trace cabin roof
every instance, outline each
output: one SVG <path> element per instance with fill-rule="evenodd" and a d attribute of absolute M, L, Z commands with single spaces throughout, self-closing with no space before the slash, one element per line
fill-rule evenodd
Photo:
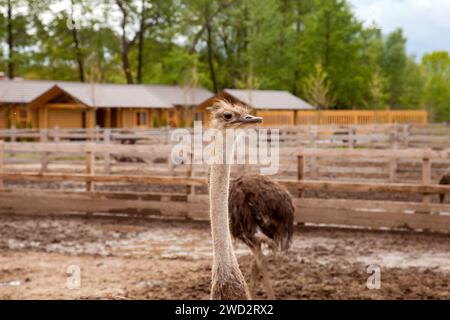
<path fill-rule="evenodd" d="M 59 83 L 55 85 L 84 104 L 91 107 L 142 107 L 165 108 L 170 108 L 174 106 L 168 101 L 162 99 L 142 85 L 101 84 L 69 83 Z"/>
<path fill-rule="evenodd" d="M 57 87 L 85 105 L 92 107 L 137 107 L 168 108 L 179 106 L 195 105 L 208 98 L 214 95 L 209 91 L 202 88 L 191 88 L 179 86 L 159 85 L 136 85 L 114 84 L 87 83 L 58 81 L 7 80 L 2 80 L 0 83 L 0 103 L 30 103 L 43 95 L 51 89 Z"/>
<path fill-rule="evenodd" d="M 313 110 L 316 108 L 305 101 L 287 91 L 275 90 L 255 90 L 233 89 L 224 89 L 223 91 L 227 94 L 248 105 L 256 109 L 298 110 Z"/>
<path fill-rule="evenodd" d="M 192 88 L 185 86 L 154 85 L 146 85 L 147 89 L 167 101 L 170 101 L 173 105 L 186 106 L 195 106 L 199 104 L 203 101 L 215 95 L 210 91 L 203 88 Z"/>
<path fill-rule="evenodd" d="M 46 81 L 33 81 L 11 80 L 0 80 L 0 103 L 28 103 L 40 95 L 54 86 L 54 82 Z"/>

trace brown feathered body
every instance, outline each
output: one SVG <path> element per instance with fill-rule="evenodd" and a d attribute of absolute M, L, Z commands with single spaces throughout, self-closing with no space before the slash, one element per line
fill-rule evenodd
<path fill-rule="evenodd" d="M 292 240 L 293 230 L 294 208 L 291 196 L 285 187 L 265 176 L 253 174 L 242 176 L 230 183 L 229 205 L 230 223 L 230 229 L 233 237 L 242 241 L 250 247 L 254 247 L 257 243 L 255 235 L 260 232 L 273 240 L 279 249 L 283 250 L 287 250 Z"/>
<path fill-rule="evenodd" d="M 450 173 L 447 173 L 443 175 L 439 182 L 440 185 L 450 185 Z M 445 199 L 445 194 L 440 194 L 440 202 L 443 203 Z"/>

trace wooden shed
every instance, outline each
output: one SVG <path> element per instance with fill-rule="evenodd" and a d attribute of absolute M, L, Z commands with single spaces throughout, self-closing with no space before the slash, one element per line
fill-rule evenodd
<path fill-rule="evenodd" d="M 61 128 L 92 128 L 96 126 L 102 127 L 127 128 L 148 128 L 153 126 L 152 117 L 157 117 L 157 123 L 161 123 L 161 119 L 163 115 L 163 110 L 173 108 L 170 104 L 147 92 L 145 86 L 132 86 L 109 84 L 60 83 L 58 83 L 32 101 L 29 105 L 33 127 L 44 128 L 51 128 L 57 126 Z"/>
<path fill-rule="evenodd" d="M 31 126 L 31 114 L 28 107 L 30 102 L 42 93 L 50 89 L 53 85 L 53 83 L 46 81 L 34 81 L 30 86 L 28 81 L 16 80 L 13 81 L 9 80 L 0 80 L 0 129 L 14 126 L 18 128 L 26 128 Z"/>
<path fill-rule="evenodd" d="M 12 124 L 17 127 L 50 128 L 56 127 L 65 128 L 92 128 L 96 126 L 118 128 L 148 128 L 164 126 L 186 126 L 191 124 L 184 114 L 199 103 L 212 95 L 212 93 L 202 88 L 190 88 L 178 86 L 107 84 L 68 82 L 58 81 L 0 81 L 0 127 L 10 127 Z"/>

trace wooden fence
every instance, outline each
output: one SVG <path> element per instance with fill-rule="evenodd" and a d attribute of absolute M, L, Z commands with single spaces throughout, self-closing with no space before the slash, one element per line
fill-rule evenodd
<path fill-rule="evenodd" d="M 56 127 L 52 129 L 18 129 L 14 128 L 8 129 L 0 129 L 0 140 L 15 142 L 84 142 L 88 141 L 97 143 L 101 142 L 123 144 L 134 144 L 142 141 L 148 144 L 165 144 L 169 143 L 171 133 L 173 129 L 168 128 L 152 129 L 115 129 L 95 127 L 96 128 L 68 129 L 63 129 Z"/>
<path fill-rule="evenodd" d="M 280 146 L 290 146 L 318 148 L 427 148 L 450 148 L 450 126 L 443 124 L 429 125 L 395 124 L 393 125 L 320 125 L 288 126 L 277 128 L 263 128 L 272 132 L 279 131 Z M 98 127 L 91 129 L 0 129 L 0 140 L 12 142 L 86 142 L 124 144 L 138 144 L 161 145 L 171 144 L 171 136 L 174 129 L 167 128 L 159 129 L 103 129 Z M 192 132 L 193 128 L 187 128 Z"/>
<path fill-rule="evenodd" d="M 172 145 L 131 145 L 83 142 L 75 143 L 55 142 L 40 143 L 8 142 L 3 144 L 3 153 L 2 164 L 5 169 L 12 172 L 67 173 L 84 173 L 86 162 L 89 157 L 95 157 L 91 170 L 103 174 L 132 174 L 180 176 L 186 175 L 189 170 L 193 176 L 206 177 L 208 170 L 208 164 L 196 164 L 190 167 L 182 164 L 174 164 L 171 160 Z M 424 152 L 423 149 L 377 149 L 339 148 L 335 149 L 309 148 L 290 146 L 281 146 L 278 153 L 279 157 L 272 159 L 268 157 L 271 163 L 263 165 L 237 165 L 233 166 L 232 174 L 257 173 L 262 168 L 272 165 L 279 167 L 274 177 L 281 179 L 287 179 L 296 176 L 297 166 L 296 167 L 297 155 L 315 150 L 316 155 L 310 155 L 305 158 L 305 174 L 308 179 L 346 180 L 391 183 L 396 182 L 407 183 L 420 181 L 421 159 L 412 156 L 406 157 L 397 157 L 397 154 L 414 154 L 418 152 Z M 448 148 L 440 151 L 434 150 L 428 150 L 436 155 L 444 154 L 433 159 L 430 178 L 434 181 L 438 181 L 443 174 L 450 168 L 450 159 L 446 155 Z"/>
<path fill-rule="evenodd" d="M 207 182 L 205 177 L 194 176 L 191 165 L 184 165 L 184 176 L 152 176 L 140 174 L 112 174 L 96 172 L 98 156 L 105 157 L 116 152 L 150 154 L 156 156 L 160 150 L 142 146 L 94 144 L 74 144 L 50 143 L 40 144 L 0 143 L 0 212 L 4 214 L 56 214 L 61 213 L 155 215 L 201 219 L 208 219 L 208 197 L 205 191 Z M 433 162 L 450 160 L 450 150 L 439 151 L 410 149 L 402 150 L 338 150 L 300 149 L 297 154 L 297 176 L 278 181 L 290 189 L 293 194 L 296 210 L 295 219 L 297 223 L 355 226 L 374 228 L 405 228 L 446 232 L 450 232 L 450 204 L 437 204 L 433 197 L 438 194 L 450 194 L 450 186 L 441 186 L 432 183 L 431 170 Z M 413 183 L 325 180 L 308 176 L 312 171 L 307 169 L 309 160 L 319 161 L 322 157 L 340 158 L 345 161 L 351 161 L 355 158 L 388 161 L 414 160 L 421 162 L 420 181 Z M 29 150 L 43 154 L 53 152 L 84 153 L 85 163 L 84 173 L 61 173 L 6 171 L 3 159 L 4 152 L 31 152 Z M 389 201 L 389 195 L 399 193 L 407 196 L 420 195 L 419 201 Z M 169 192 L 163 188 L 159 191 L 144 192 L 134 190 L 135 185 L 169 187 Z M 386 194 L 386 200 L 375 200 L 370 197 L 375 194 Z M 328 194 L 325 198 L 307 194 L 315 191 Z M 122 191 L 113 191 L 106 189 L 107 185 L 116 187 L 121 185 Z M 333 195 L 335 193 L 345 193 L 347 197 Z M 395 180 L 396 170 L 391 170 L 391 174 Z M 31 188 L 33 183 L 38 183 L 37 187 Z M 366 197 L 359 197 L 362 193 Z"/>
<path fill-rule="evenodd" d="M 357 125 L 380 124 L 392 124 L 396 123 L 417 124 L 426 124 L 428 120 L 428 115 L 426 110 L 344 110 L 326 110 L 322 111 L 301 111 L 297 113 L 296 125 Z"/>

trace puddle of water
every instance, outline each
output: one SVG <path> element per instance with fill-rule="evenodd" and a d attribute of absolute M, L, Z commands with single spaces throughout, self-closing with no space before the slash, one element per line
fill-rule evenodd
<path fill-rule="evenodd" d="M 21 285 L 21 281 L 19 280 L 11 280 L 13 281 L 1 282 L 0 283 L 0 287 L 19 287 Z"/>
<path fill-rule="evenodd" d="M 423 269 L 433 269 L 445 272 L 450 272 L 450 253 L 436 252 L 420 252 L 408 253 L 400 251 L 388 251 L 384 252 L 377 252 L 368 256 L 359 256 L 355 258 L 356 262 L 362 263 L 367 265 L 372 264 L 376 264 L 383 268 L 406 268 L 413 267 Z"/>

